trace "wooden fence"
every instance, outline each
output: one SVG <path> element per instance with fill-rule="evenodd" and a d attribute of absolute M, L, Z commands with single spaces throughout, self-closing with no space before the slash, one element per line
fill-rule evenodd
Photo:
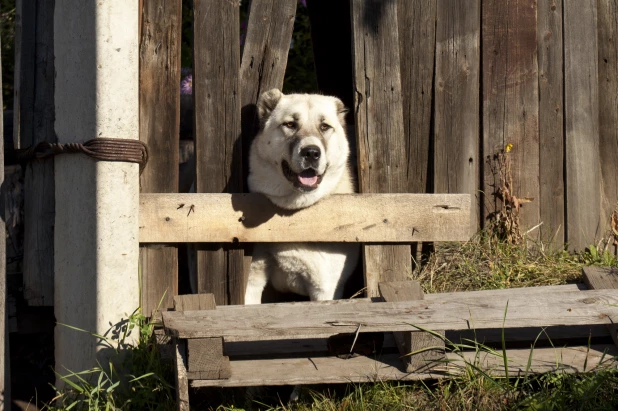
<path fill-rule="evenodd" d="M 318 86 L 323 93 L 338 96 L 352 109 L 347 121 L 354 124 L 360 187 L 363 193 L 471 193 L 476 200 L 470 230 L 482 227 L 487 216 L 500 207 L 490 160 L 508 145 L 512 179 L 511 194 L 520 199 L 533 199 L 521 208 L 522 227 L 538 238 L 552 238 L 558 247 L 567 242 L 571 249 L 581 250 L 606 234 L 610 215 L 618 199 L 618 51 L 618 0 L 353 0 L 330 3 L 308 0 Z M 247 167 L 244 158 L 255 131 L 255 104 L 261 92 L 282 86 L 298 0 L 252 0 L 244 45 L 240 48 L 239 1 L 193 0 L 193 82 L 195 113 L 196 188 L 199 193 L 243 192 Z M 142 0 L 140 59 L 140 138 L 150 146 L 150 161 L 141 177 L 142 193 L 171 193 L 178 192 L 179 96 L 182 0 Z M 243 247 L 233 243 L 201 245 L 198 255 L 198 290 L 215 294 L 218 304 L 242 303 L 248 258 Z M 171 297 L 178 292 L 178 248 L 168 245 L 142 248 L 143 306 L 148 313 L 167 291 L 165 306 L 171 306 Z M 365 271 L 384 282 L 402 279 L 385 277 L 384 272 L 407 273 L 411 269 L 409 245 L 365 246 Z M 38 277 L 44 272 L 24 266 L 24 277 L 31 304 L 51 304 L 50 287 Z M 25 111 L 43 107 L 23 101 L 16 107 L 25 139 Z M 25 217 L 31 226 L 46 225 L 31 214 Z M 49 247 L 40 246 L 26 251 L 37 255 Z M 39 194 L 41 204 L 53 204 Z M 43 131 L 35 140 L 49 138 Z M 48 210 L 37 211 L 48 219 Z"/>

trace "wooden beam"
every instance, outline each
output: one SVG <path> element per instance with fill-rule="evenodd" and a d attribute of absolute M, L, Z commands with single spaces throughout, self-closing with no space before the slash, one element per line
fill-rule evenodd
<path fill-rule="evenodd" d="M 538 32 L 537 39 L 538 43 L 539 125 L 539 137 L 540 153 L 539 162 L 540 218 L 543 224 L 540 228 L 540 236 L 543 241 L 550 242 L 553 249 L 560 249 L 564 247 L 565 234 L 564 183 L 564 106 L 564 79 L 563 24 L 563 0 L 539 0 L 538 5 Z"/>
<path fill-rule="evenodd" d="M 24 186 L 24 257 L 23 268 L 25 297 L 29 305 L 40 306 L 52 306 L 54 302 L 54 247 L 55 205 L 54 160 L 30 161 L 25 167 Z M 32 73 L 23 72 L 22 81 L 28 82 L 31 75 L 31 84 L 22 84 L 22 91 L 26 94 L 29 90 L 33 93 L 28 96 L 23 93 L 21 101 L 20 147 L 29 147 L 41 142 L 57 143 L 57 139 L 54 130 L 55 113 L 54 100 L 55 75 L 54 62 L 54 1 L 38 0 L 22 2 L 24 17 L 34 13 L 34 21 L 29 21 L 30 27 L 26 28 L 27 20 L 23 21 L 24 34 L 30 29 L 35 37 L 30 50 L 21 49 L 24 59 L 28 53 L 33 58 L 32 65 L 26 64 L 22 65 L 22 69 L 32 68 Z M 21 47 L 30 47 L 25 41 Z"/>
<path fill-rule="evenodd" d="M 614 290 L 591 290 L 593 291 L 558 292 L 533 296 L 523 295 L 512 296 L 507 293 L 489 298 L 461 301 L 412 301 L 393 303 L 371 303 L 341 304 L 334 300 L 326 304 L 293 305 L 285 304 L 270 304 L 255 306 L 244 306 L 238 309 L 228 310 L 178 312 L 163 312 L 163 320 L 167 332 L 174 337 L 189 338 L 224 337 L 226 341 L 250 341 L 308 338 L 324 338 L 341 333 L 355 333 L 361 326 L 361 332 L 408 331 L 418 330 L 413 325 L 432 330 L 457 330 L 473 328 L 530 327 L 534 326 L 610 324 L 618 318 L 618 292 Z"/>
<path fill-rule="evenodd" d="M 602 183 L 601 192 L 601 212 L 602 230 L 606 229 L 608 219 L 618 204 L 618 156 L 614 155 L 618 152 L 618 101 L 616 97 L 618 93 L 618 41 L 618 2 L 614 0 L 601 0 L 597 2 L 598 8 L 598 42 L 599 120 L 601 179 Z M 613 247 L 615 253 L 618 252 L 618 244 Z"/>
<path fill-rule="evenodd" d="M 207 0 L 194 0 L 194 64 L 193 85 L 195 105 L 195 127 L 196 193 L 238 193 L 243 191 L 241 128 L 241 90 L 239 81 L 240 56 L 239 1 L 214 2 Z M 213 293 L 218 305 L 244 303 L 245 283 L 243 265 L 244 251 L 234 246 L 225 246 L 220 243 L 197 247 L 197 287 L 199 293 Z"/>
<path fill-rule="evenodd" d="M 145 142 L 149 149 L 149 163 L 140 176 L 141 191 L 147 193 L 178 193 L 178 177 L 180 98 L 178 87 L 180 80 L 180 52 L 182 8 L 180 0 L 165 1 L 164 0 L 146 1 L 142 10 L 140 38 L 140 140 Z M 140 249 L 141 274 L 142 278 L 141 301 L 142 312 L 148 316 L 159 307 L 164 310 L 171 307 L 174 295 L 178 294 L 178 249 L 174 246 L 152 248 L 144 247 Z"/>
<path fill-rule="evenodd" d="M 618 290 L 618 268 L 612 267 L 613 268 L 605 267 L 584 267 L 583 270 L 584 281 L 590 289 L 605 289 Z M 618 327 L 615 323 L 608 326 L 608 330 L 615 344 L 618 346 Z"/>
<path fill-rule="evenodd" d="M 599 106 L 597 28 L 597 0 L 592 0 L 564 1 L 564 34 L 565 109 L 566 209 L 566 217 L 567 241 L 571 250 L 581 250 L 593 243 L 602 232 L 600 213 L 601 184 L 599 144 Z M 604 147 L 605 151 L 611 147 Z"/>
<path fill-rule="evenodd" d="M 189 385 L 187 376 L 186 355 L 186 341 L 182 340 L 173 340 L 174 354 L 175 382 L 177 405 L 177 411 L 190 411 L 189 396 Z"/>
<path fill-rule="evenodd" d="M 287 242 L 305 241 L 332 242 L 400 242 L 423 241 L 464 241 L 469 239 L 470 195 L 442 194 L 438 195 L 424 194 L 346 194 L 335 195 L 323 200 L 311 207 L 293 212 L 278 209 L 260 194 L 142 194 L 140 198 L 140 242 L 224 242 L 233 243 L 282 241 Z"/>
<path fill-rule="evenodd" d="M 6 205 L 4 195 L 3 199 L 0 203 L 0 209 L 4 217 L 0 223 L 0 405 L 0 409 L 8 411 L 11 407 L 11 388 L 9 338 L 7 293 L 6 246 Z M 0 170 L 0 186 L 5 188 L 4 159 L 4 137 L 0 143 L 0 163 L 2 167 Z M 2 89 L 2 62 L 0 57 L 0 89 Z M 4 130 L 3 116 L 0 116 L 0 130 Z M 0 96 L 0 107 L 3 107 L 3 101 L 1 93 Z"/>
<path fill-rule="evenodd" d="M 436 59 L 434 150 L 434 193 L 469 193 L 473 200 L 470 223 L 470 235 L 476 233 L 480 227 L 479 179 L 482 159 L 479 158 L 480 112 L 479 92 L 480 70 L 480 38 L 481 34 L 480 19 L 480 0 L 464 2 L 457 0 L 437 0 Z"/>
<path fill-rule="evenodd" d="M 510 193 L 518 198 L 529 198 L 534 199 L 525 205 L 520 213 L 521 228 L 525 230 L 537 225 L 540 221 L 539 182 L 539 124 L 537 41 L 537 16 L 536 1 L 520 1 L 484 0 L 482 7 L 482 43 L 483 57 L 482 77 L 483 103 L 482 107 L 483 129 L 483 151 L 485 158 L 491 158 L 511 143 L 510 158 L 513 187 L 509 187 Z M 486 166 L 484 174 L 485 216 L 501 209 L 501 203 L 498 197 L 490 198 L 499 188 L 499 181 L 491 167 Z M 538 237 L 538 230 L 531 234 Z"/>
<path fill-rule="evenodd" d="M 489 354 L 481 356 L 480 363 L 476 352 L 470 351 L 459 354 L 451 353 L 447 354 L 448 366 L 442 366 L 440 371 L 434 371 L 430 373 L 412 373 L 404 372 L 399 369 L 400 360 L 398 354 L 388 354 L 375 358 L 360 356 L 346 360 L 334 357 L 319 357 L 283 359 L 260 359 L 231 361 L 232 378 L 226 380 L 200 380 L 191 382 L 191 387 L 239 387 L 246 386 L 345 383 L 370 383 L 387 380 L 406 381 L 442 378 L 447 376 L 460 374 L 465 368 L 464 359 L 469 363 L 477 364 L 493 375 L 504 376 L 502 357 Z M 568 372 L 582 372 L 593 369 L 613 355 L 618 354 L 618 350 L 611 345 L 600 345 L 547 348 L 536 348 L 533 352 L 529 372 L 534 373 L 543 373 L 555 371 Z M 509 375 L 520 376 L 527 371 L 530 349 L 511 349 L 506 352 L 509 362 Z"/>
<path fill-rule="evenodd" d="M 359 186 L 362 193 L 403 193 L 408 191 L 408 168 L 407 147 L 404 124 L 399 52 L 399 43 L 397 5 L 395 1 L 388 2 L 357 0 L 351 0 L 354 82 L 355 91 L 354 104 L 358 157 Z M 368 296 L 378 296 L 378 282 L 406 280 L 412 269 L 410 245 L 364 245 L 363 254 L 365 281 Z"/>

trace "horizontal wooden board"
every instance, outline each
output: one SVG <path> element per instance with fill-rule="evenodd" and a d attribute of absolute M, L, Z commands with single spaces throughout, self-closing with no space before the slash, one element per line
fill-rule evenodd
<path fill-rule="evenodd" d="M 387 380 L 413 380 L 443 377 L 461 372 L 463 361 L 461 357 L 449 352 L 446 357 L 452 362 L 431 374 L 408 373 L 400 371 L 401 361 L 398 354 L 390 354 L 375 358 L 361 356 L 345 360 L 335 357 L 320 357 L 285 359 L 264 359 L 231 361 L 231 378 L 224 380 L 197 380 L 190 382 L 193 387 L 217 386 L 224 387 L 251 386 L 263 386 L 329 383 L 373 382 Z M 618 354 L 618 350 L 612 344 L 601 345 L 549 348 L 538 348 L 532 352 L 531 372 L 539 373 L 553 371 L 560 369 L 569 372 L 579 372 L 594 369 L 600 362 L 608 360 L 610 356 Z M 463 357 L 467 361 L 491 370 L 497 375 L 503 375 L 503 359 L 483 352 L 475 363 L 475 352 L 464 352 Z M 506 350 L 509 361 L 509 374 L 516 375 L 525 373 L 530 353 L 529 349 Z"/>
<path fill-rule="evenodd" d="M 464 241 L 469 239 L 470 196 L 465 194 L 346 194 L 334 195 L 308 208 L 293 212 L 277 208 L 261 194 L 140 194 L 139 224 L 140 243 L 214 242 L 404 242 L 431 241 Z"/>
<path fill-rule="evenodd" d="M 510 294 L 508 289 L 503 292 L 471 299 L 436 301 L 427 300 L 390 303 L 365 303 L 345 304 L 337 302 L 304 305 L 268 304 L 227 310 L 219 309 L 213 311 L 163 312 L 163 321 L 168 333 L 179 338 L 199 338 L 224 336 L 225 341 L 248 341 L 313 338 L 323 338 L 340 333 L 362 332 L 407 331 L 418 330 L 410 324 L 434 330 L 461 330 L 473 328 L 530 327 L 540 326 L 609 324 L 618 321 L 618 290 L 560 291 L 548 293 Z"/>

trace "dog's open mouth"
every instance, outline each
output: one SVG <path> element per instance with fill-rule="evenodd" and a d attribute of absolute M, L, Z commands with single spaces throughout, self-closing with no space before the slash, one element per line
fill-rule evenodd
<path fill-rule="evenodd" d="M 305 192 L 314 190 L 318 187 L 322 180 L 322 175 L 318 175 L 317 171 L 311 168 L 306 169 L 299 173 L 295 173 L 290 167 L 288 163 L 284 160 L 282 163 L 282 170 L 284 175 L 294 186 L 300 190 Z"/>

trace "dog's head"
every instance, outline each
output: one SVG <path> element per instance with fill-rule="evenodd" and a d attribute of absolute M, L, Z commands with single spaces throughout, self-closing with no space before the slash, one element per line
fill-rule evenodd
<path fill-rule="evenodd" d="M 302 208 L 314 203 L 334 190 L 346 169 L 349 153 L 349 146 L 344 130 L 346 109 L 339 99 L 322 95 L 296 94 L 285 95 L 276 89 L 263 93 L 257 104 L 260 123 L 260 132 L 252 144 L 250 156 L 250 171 L 248 183 L 252 192 L 260 192 L 268 196 L 275 204 L 288 209 Z"/>

